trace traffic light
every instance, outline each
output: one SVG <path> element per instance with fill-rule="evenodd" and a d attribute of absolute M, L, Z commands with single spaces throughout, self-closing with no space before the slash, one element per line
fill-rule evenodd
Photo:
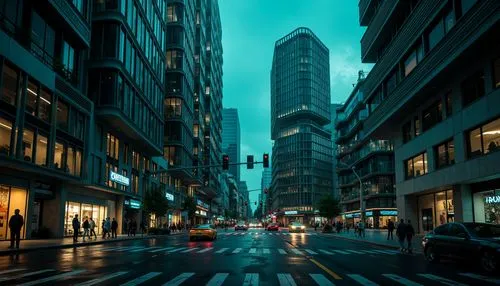
<path fill-rule="evenodd" d="M 264 168 L 268 168 L 269 166 L 269 154 L 265 153 L 263 155 L 263 166 Z"/>
<path fill-rule="evenodd" d="M 228 170 L 229 168 L 229 156 L 227 155 L 223 155 L 223 165 L 222 163 L 223 170 Z"/>
<path fill-rule="evenodd" d="M 253 169 L 254 167 L 254 156 L 252 155 L 247 155 L 247 169 Z"/>

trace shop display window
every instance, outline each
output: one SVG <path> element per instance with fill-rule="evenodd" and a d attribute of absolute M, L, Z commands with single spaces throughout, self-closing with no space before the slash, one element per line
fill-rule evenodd
<path fill-rule="evenodd" d="M 473 194 L 474 214 L 474 221 L 476 222 L 485 223 L 500 224 L 500 190 L 491 190 L 489 191 L 479 192 Z"/>
<path fill-rule="evenodd" d="M 443 191 L 444 192 L 433 193 L 425 195 L 418 197 L 419 219 L 419 227 L 421 232 L 427 232 L 431 231 L 436 227 L 443 224 L 454 221 L 454 211 L 453 190 Z"/>
<path fill-rule="evenodd" d="M 8 229 L 8 221 L 11 216 L 15 214 L 15 210 L 18 209 L 20 210 L 20 215 L 22 215 L 26 223 L 26 218 L 27 192 L 25 189 L 17 188 L 4 185 L 0 185 L 0 240 L 10 239 L 10 232 Z M 22 227 L 21 234 L 21 238 L 25 238 L 25 226 Z"/>
<path fill-rule="evenodd" d="M 77 202 L 66 202 L 64 233 L 65 236 L 73 236 L 73 231 L 72 222 L 76 214 L 78 214 L 78 220 L 82 223 L 85 218 L 92 218 L 96 225 L 95 231 L 98 235 L 102 233 L 102 221 L 106 218 L 107 212 L 107 206 L 98 205 L 92 204 L 88 204 Z"/>

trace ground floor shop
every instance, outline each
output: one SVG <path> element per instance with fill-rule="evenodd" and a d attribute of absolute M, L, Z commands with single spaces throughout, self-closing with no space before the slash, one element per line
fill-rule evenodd
<path fill-rule="evenodd" d="M 375 209 L 366 209 L 365 214 L 366 228 L 383 229 L 387 228 L 389 221 L 397 222 L 398 216 L 398 212 L 396 208 L 380 208 Z M 359 210 L 344 213 L 341 217 L 344 224 L 348 224 L 349 226 L 353 226 L 358 223 L 361 219 L 361 214 Z"/>
<path fill-rule="evenodd" d="M 25 219 L 27 215 L 28 203 L 28 190 L 25 188 L 21 188 L 9 185 L 4 185 L 0 184 L 0 240 L 10 239 L 10 231 L 8 228 L 8 221 L 11 216 L 14 215 L 16 209 L 20 209 L 20 215 L 22 215 Z M 21 231 L 21 238 L 26 238 L 26 224 Z M 29 223 L 30 221 L 25 222 Z"/>

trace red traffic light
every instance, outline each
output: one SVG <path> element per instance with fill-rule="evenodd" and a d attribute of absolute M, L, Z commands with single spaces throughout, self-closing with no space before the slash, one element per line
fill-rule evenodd
<path fill-rule="evenodd" d="M 263 155 L 263 166 L 264 168 L 268 168 L 269 166 L 269 154 L 265 153 Z"/>
<path fill-rule="evenodd" d="M 229 155 L 223 155 L 223 165 L 222 163 L 223 170 L 228 170 L 229 168 Z"/>

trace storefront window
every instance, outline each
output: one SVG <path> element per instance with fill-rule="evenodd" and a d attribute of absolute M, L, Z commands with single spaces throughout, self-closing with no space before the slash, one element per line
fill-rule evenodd
<path fill-rule="evenodd" d="M 453 191 L 451 190 L 425 195 L 418 197 L 419 219 L 419 227 L 421 232 L 425 232 L 432 231 L 436 227 L 443 224 L 454 221 L 454 214 Z"/>
<path fill-rule="evenodd" d="M 65 220 L 64 235 L 67 236 L 71 236 L 73 233 L 72 221 L 77 214 L 81 224 L 85 218 L 91 218 L 95 221 L 96 226 L 95 230 L 97 234 L 102 234 L 102 221 L 106 218 L 107 214 L 107 206 L 92 204 L 88 204 L 77 202 L 66 202 Z"/>
<path fill-rule="evenodd" d="M 38 134 L 37 138 L 36 153 L 36 159 L 35 163 L 38 165 L 45 166 L 47 165 L 47 137 L 46 137 L 42 135 Z"/>
<path fill-rule="evenodd" d="M 4 185 L 0 185 L 0 240 L 10 239 L 10 233 L 8 230 L 8 221 L 11 216 L 14 215 L 16 209 L 20 209 L 20 213 L 26 221 L 27 190 L 23 189 L 17 188 Z M 24 225 L 21 231 L 21 238 L 25 238 L 25 228 Z"/>
<path fill-rule="evenodd" d="M 10 149 L 10 144 L 12 129 L 12 122 L 0 117 L 0 154 L 8 155 L 11 148 Z"/>
<path fill-rule="evenodd" d="M 500 190 L 492 190 L 490 191 L 479 192 L 473 194 L 474 214 L 474 221 L 476 222 L 485 223 L 500 224 Z"/>

